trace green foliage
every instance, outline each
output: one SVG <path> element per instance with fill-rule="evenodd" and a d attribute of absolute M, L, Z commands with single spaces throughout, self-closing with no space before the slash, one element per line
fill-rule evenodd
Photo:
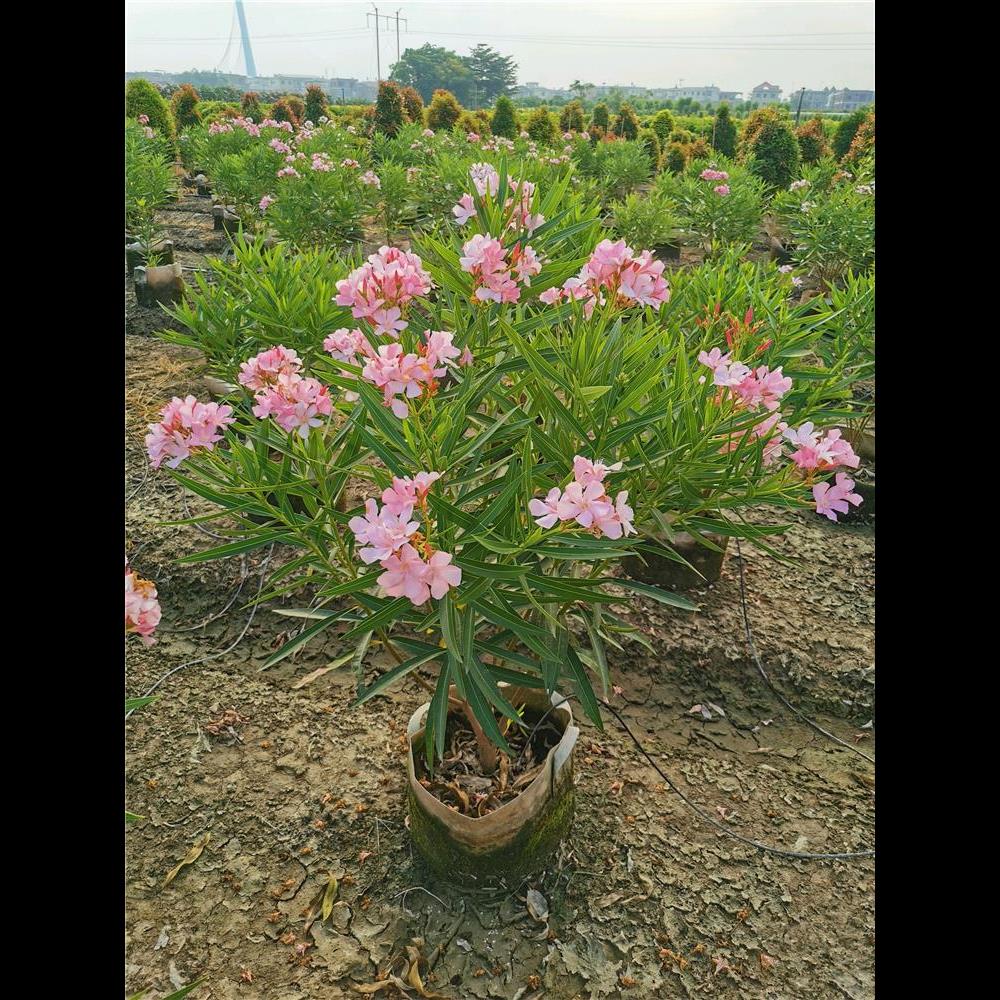
<path fill-rule="evenodd" d="M 711 142 L 714 149 L 726 157 L 733 158 L 736 154 L 736 146 L 737 128 L 730 115 L 728 103 L 721 103 L 718 108 L 715 116 Z"/>
<path fill-rule="evenodd" d="M 797 175 L 799 168 L 799 147 L 790 122 L 778 109 L 770 106 L 754 111 L 748 118 L 740 138 L 739 149 L 740 159 L 751 164 L 751 169 L 772 189 L 785 188 Z"/>
<path fill-rule="evenodd" d="M 171 100 L 171 108 L 174 120 L 178 129 L 187 129 L 202 122 L 198 107 L 200 97 L 197 91 L 189 84 L 184 83 L 173 94 Z"/>
<path fill-rule="evenodd" d="M 502 95 L 496 102 L 491 122 L 492 134 L 510 139 L 514 139 L 519 132 L 513 105 L 510 99 Z"/>
<path fill-rule="evenodd" d="M 415 208 L 411 194 L 412 186 L 408 183 L 406 168 L 392 162 L 382 162 L 378 175 L 382 184 L 378 194 L 377 215 L 382 224 L 386 244 L 393 245 L 402 223 L 415 218 Z"/>
<path fill-rule="evenodd" d="M 390 78 L 401 85 L 414 87 L 425 102 L 431 102 L 437 90 L 444 90 L 456 96 L 457 101 L 468 102 L 472 95 L 473 75 L 465 61 L 452 51 L 428 43 L 418 48 L 406 49 L 398 62 L 393 65 Z M 453 123 L 440 126 L 429 124 L 434 129 L 441 127 L 451 130 Z"/>
<path fill-rule="evenodd" d="M 559 126 L 562 132 L 582 132 L 584 129 L 584 113 L 582 105 L 578 100 L 574 100 L 564 106 L 560 113 Z"/>
<path fill-rule="evenodd" d="M 600 102 L 595 105 L 592 111 L 591 118 L 591 124 L 601 129 L 606 133 L 610 127 L 610 116 L 607 104 Z"/>
<path fill-rule="evenodd" d="M 616 237 L 624 240 L 636 250 L 659 247 L 675 241 L 679 233 L 680 223 L 675 202 L 656 190 L 647 195 L 629 194 L 623 202 L 617 202 L 611 206 L 612 219 L 611 228 Z"/>
<path fill-rule="evenodd" d="M 677 175 L 683 172 L 687 163 L 687 153 L 685 145 L 675 141 L 671 141 L 667 146 L 664 156 L 664 168 L 672 174 Z"/>
<path fill-rule="evenodd" d="M 474 85 L 473 96 L 478 106 L 483 103 L 492 103 L 498 96 L 511 94 L 517 84 L 517 66 L 512 57 L 502 55 L 485 44 L 477 44 L 463 61 L 468 70 Z"/>
<path fill-rule="evenodd" d="M 286 121 L 297 127 L 300 123 L 300 120 L 296 114 L 290 97 L 285 97 L 275 102 L 271 108 L 270 117 L 277 121 Z"/>
<path fill-rule="evenodd" d="M 126 224 L 131 234 L 137 237 L 146 248 L 153 248 L 163 228 L 156 222 L 155 213 L 158 208 L 170 200 L 173 194 L 174 178 L 165 154 L 166 141 L 156 135 L 151 139 L 147 138 L 143 126 L 130 119 L 126 119 L 125 138 L 125 202 Z"/>
<path fill-rule="evenodd" d="M 531 139 L 537 143 L 551 144 L 557 137 L 556 123 L 546 107 L 541 107 L 534 110 L 528 117 L 525 128 Z"/>
<path fill-rule="evenodd" d="M 210 166 L 213 188 L 220 196 L 225 204 L 232 207 L 247 229 L 256 230 L 261 223 L 258 205 L 264 195 L 274 193 L 277 172 L 283 165 L 283 158 L 263 143 L 255 142 L 241 152 L 224 153 L 213 159 Z"/>
<path fill-rule="evenodd" d="M 403 125 L 405 121 L 405 111 L 402 96 L 398 85 L 391 81 L 380 81 L 378 89 L 378 95 L 375 107 L 374 124 L 375 130 L 393 138 Z"/>
<path fill-rule="evenodd" d="M 623 104 L 618 115 L 616 117 L 613 128 L 614 134 L 621 138 L 628 140 L 637 140 L 639 131 L 639 123 L 635 112 L 629 104 Z"/>
<path fill-rule="evenodd" d="M 663 109 L 654 116 L 652 123 L 652 127 L 658 137 L 661 148 L 665 148 L 674 129 L 674 119 L 669 110 Z"/>
<path fill-rule="evenodd" d="M 446 90 L 440 89 L 434 91 L 433 98 L 427 111 L 427 119 L 428 127 L 436 131 L 441 130 L 450 131 L 459 119 L 463 110 L 455 95 Z"/>
<path fill-rule="evenodd" d="M 854 165 L 874 154 L 875 144 L 875 114 L 873 110 L 864 120 L 856 132 L 846 155 L 844 159 L 845 163 Z"/>
<path fill-rule="evenodd" d="M 176 140 L 176 131 L 172 113 L 166 100 L 152 84 L 142 78 L 136 78 L 129 81 L 126 87 L 126 117 L 138 120 L 141 114 L 149 117 L 149 126 L 165 139 L 172 153 Z"/>
<path fill-rule="evenodd" d="M 422 98 L 418 91 L 411 86 L 407 86 L 401 89 L 401 94 L 406 115 L 408 121 L 421 125 L 423 124 L 424 116 L 424 103 Z"/>
<path fill-rule="evenodd" d="M 309 84 L 306 89 L 305 106 L 305 120 L 311 121 L 314 125 L 318 125 L 321 117 L 327 117 L 326 107 L 328 102 L 328 97 L 318 84 Z"/>
<path fill-rule="evenodd" d="M 241 100 L 241 109 L 244 116 L 252 119 L 255 123 L 259 124 L 263 117 L 262 108 L 259 95 L 257 92 L 250 91 L 243 94 Z"/>
<path fill-rule="evenodd" d="M 822 120 L 818 117 L 814 117 L 795 131 L 798 142 L 802 162 L 807 165 L 815 164 L 822 158 L 828 155 L 830 150 Z"/>
<path fill-rule="evenodd" d="M 869 114 L 868 109 L 859 109 L 843 120 L 838 127 L 832 143 L 834 155 L 839 159 L 843 159 L 847 154 L 858 130 Z"/>
<path fill-rule="evenodd" d="M 649 158 L 651 167 L 654 173 L 658 171 L 661 158 L 661 150 L 659 140 L 655 131 L 650 128 L 641 128 L 639 134 L 638 139 L 643 145 Z"/>

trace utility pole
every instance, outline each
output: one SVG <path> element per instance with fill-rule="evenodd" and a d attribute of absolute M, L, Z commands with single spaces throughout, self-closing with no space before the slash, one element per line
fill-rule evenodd
<path fill-rule="evenodd" d="M 400 37 L 399 28 L 400 16 L 399 18 L 400 8 L 395 13 L 397 46 L 397 64 L 400 60 Z M 408 22 L 404 17 L 403 21 L 407 24 L 408 29 Z"/>
<path fill-rule="evenodd" d="M 372 3 L 374 14 L 368 12 L 367 19 L 374 17 L 375 21 L 376 37 L 377 69 L 379 80 L 381 82 L 380 51 L 379 24 L 380 19 L 385 20 L 388 28 L 390 22 L 395 20 L 396 26 L 397 48 L 397 63 L 400 59 L 400 47 L 399 24 L 401 19 L 408 29 L 408 19 L 399 17 L 400 9 L 397 9 L 394 16 L 384 15 L 380 15 L 377 7 Z"/>
<path fill-rule="evenodd" d="M 796 127 L 798 124 L 801 110 L 805 91 L 805 87 L 803 87 L 800 93 L 800 97 L 796 114 L 795 121 Z"/>

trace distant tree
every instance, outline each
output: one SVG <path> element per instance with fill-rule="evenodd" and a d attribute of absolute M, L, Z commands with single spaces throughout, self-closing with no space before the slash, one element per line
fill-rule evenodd
<path fill-rule="evenodd" d="M 796 130 L 796 136 L 799 146 L 801 160 L 806 164 L 813 164 L 817 162 L 823 157 L 829 154 L 830 150 L 822 120 L 818 116 L 813 118 Z"/>
<path fill-rule="evenodd" d="M 404 105 L 399 86 L 394 81 L 382 81 L 379 83 L 374 118 L 374 130 L 392 138 L 396 136 L 406 120 Z"/>
<path fill-rule="evenodd" d="M 126 117 L 137 119 L 141 115 L 146 115 L 149 119 L 149 125 L 173 147 L 176 139 L 175 125 L 170 107 L 160 92 L 147 80 L 140 78 L 134 78 L 126 85 Z"/>
<path fill-rule="evenodd" d="M 262 117 L 262 108 L 260 102 L 260 95 L 256 92 L 251 91 L 243 94 L 241 101 L 241 108 L 243 115 L 252 118 L 254 122 L 259 123 Z"/>
<path fill-rule="evenodd" d="M 607 104 L 611 112 L 617 114 L 620 109 L 624 99 L 624 94 L 619 88 L 615 87 L 609 91 L 606 97 Z"/>
<path fill-rule="evenodd" d="M 312 121 L 314 125 L 319 123 L 319 118 L 327 116 L 326 108 L 329 98 L 318 84 L 311 84 L 306 88 L 305 109 L 305 116 L 306 120 Z"/>
<path fill-rule="evenodd" d="M 473 91 L 477 104 L 492 102 L 501 95 L 509 96 L 517 85 L 517 66 L 512 57 L 502 55 L 485 44 L 477 44 L 463 61 L 468 69 L 474 86 Z"/>
<path fill-rule="evenodd" d="M 679 174 L 683 172 L 687 162 L 685 145 L 675 142 L 670 142 L 667 147 L 664 159 L 664 166 L 671 174 Z"/>
<path fill-rule="evenodd" d="M 615 120 L 613 130 L 614 134 L 623 139 L 634 140 L 638 138 L 639 126 L 638 119 L 632 107 L 628 104 L 623 104 Z"/>
<path fill-rule="evenodd" d="M 453 51 L 427 43 L 419 48 L 406 50 L 398 62 L 393 65 L 390 79 L 404 86 L 413 87 L 425 102 L 431 102 L 435 91 L 441 89 L 450 91 L 458 101 L 467 102 L 472 92 L 473 76 L 466 62 Z"/>
<path fill-rule="evenodd" d="M 591 124 L 600 128 L 605 132 L 610 128 L 610 120 L 609 109 L 606 103 L 600 102 L 595 105 L 592 111 L 591 118 Z"/>
<path fill-rule="evenodd" d="M 717 151 L 730 158 L 735 156 L 737 129 L 730 115 L 728 103 L 721 103 L 716 113 L 712 135 L 712 144 Z"/>
<path fill-rule="evenodd" d="M 556 124 L 546 107 L 542 107 L 533 111 L 527 121 L 525 129 L 533 141 L 541 143 L 550 143 L 554 141 L 557 135 Z"/>
<path fill-rule="evenodd" d="M 501 136 L 512 139 L 517 136 L 518 130 L 514 106 L 511 100 L 507 96 L 502 96 L 497 99 L 491 122 L 492 131 L 494 135 Z"/>
<path fill-rule="evenodd" d="M 420 94 L 411 86 L 406 86 L 401 91 L 401 95 L 407 117 L 412 122 L 419 124 L 423 124 L 423 116 L 424 102 Z"/>
<path fill-rule="evenodd" d="M 559 121 L 560 129 L 564 132 L 574 131 L 579 132 L 584 130 L 584 114 L 583 107 L 577 99 L 564 106 L 561 112 Z"/>
<path fill-rule="evenodd" d="M 669 141 L 669 137 L 674 128 L 674 120 L 669 110 L 664 109 L 658 112 L 654 117 L 652 123 L 652 127 L 656 133 L 662 148 Z"/>
<path fill-rule="evenodd" d="M 437 89 L 434 93 L 429 107 L 427 111 L 427 121 L 428 127 L 436 131 L 440 129 L 450 131 L 458 120 L 463 110 L 455 95 L 444 89 Z"/>
<path fill-rule="evenodd" d="M 652 169 L 654 173 L 659 170 L 661 159 L 661 148 L 659 138 L 654 129 L 650 128 L 641 128 L 638 137 L 643 144 L 645 150 L 649 158 Z"/>
<path fill-rule="evenodd" d="M 181 129 L 187 128 L 201 123 L 201 116 L 197 106 L 200 99 L 198 92 L 191 84 L 184 83 L 173 93 L 171 101 L 171 108 L 176 126 Z"/>
<path fill-rule="evenodd" d="M 593 89 L 593 84 L 581 81 L 577 79 L 572 82 L 569 88 L 574 94 L 578 100 L 583 101 L 589 91 Z"/>
<path fill-rule="evenodd" d="M 850 115 L 841 122 L 835 134 L 832 145 L 834 155 L 839 159 L 843 159 L 847 154 L 858 130 L 867 117 L 870 109 L 860 109 Z"/>

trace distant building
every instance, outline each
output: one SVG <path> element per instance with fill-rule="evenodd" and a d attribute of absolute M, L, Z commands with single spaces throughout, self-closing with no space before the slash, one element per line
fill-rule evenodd
<path fill-rule="evenodd" d="M 377 81 L 362 81 L 352 78 L 326 78 L 315 76 L 279 75 L 250 77 L 234 74 L 200 74 L 189 72 L 176 73 L 154 72 L 126 72 L 125 79 L 142 78 L 157 86 L 176 85 L 194 80 L 197 86 L 228 86 L 239 90 L 265 93 L 305 94 L 309 85 L 316 84 L 334 101 L 341 99 L 347 101 L 370 102 L 376 99 L 378 86 Z M 211 80 L 203 83 L 202 79 Z"/>
<path fill-rule="evenodd" d="M 750 98 L 751 101 L 762 105 L 781 102 L 781 88 L 778 86 L 765 81 L 753 88 Z"/>
<path fill-rule="evenodd" d="M 736 92 L 720 91 L 719 97 L 720 101 L 732 103 L 742 102 L 743 96 L 742 92 Z"/>
<path fill-rule="evenodd" d="M 852 90 L 842 89 L 833 92 L 830 96 L 827 110 L 842 112 L 852 112 L 866 106 L 874 104 L 875 100 L 875 92 L 866 90 Z"/>
<path fill-rule="evenodd" d="M 664 99 L 675 100 L 687 98 L 705 105 L 714 105 L 719 103 L 721 99 L 721 91 L 716 85 L 703 86 L 679 87 L 659 89 L 654 92 L 656 97 Z"/>
<path fill-rule="evenodd" d="M 800 94 L 802 111 L 823 110 L 828 109 L 830 96 L 835 92 L 835 87 L 827 87 L 822 90 L 806 90 L 793 93 L 790 97 L 790 105 L 793 110 L 800 108 Z"/>

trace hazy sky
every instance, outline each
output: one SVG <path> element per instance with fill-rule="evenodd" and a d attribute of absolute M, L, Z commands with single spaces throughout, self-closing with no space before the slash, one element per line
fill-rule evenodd
<path fill-rule="evenodd" d="M 520 80 L 564 88 L 577 77 L 585 82 L 655 86 L 714 84 L 725 90 L 747 91 L 765 79 L 781 86 L 786 95 L 803 86 L 819 89 L 828 85 L 858 89 L 874 89 L 874 1 L 832 2 L 825 0 L 731 0 L 727 2 L 674 2 L 670 0 L 607 0 L 603 3 L 520 0 L 424 3 L 383 0 L 378 11 L 385 16 L 400 11 L 400 50 L 430 42 L 464 54 L 480 41 L 516 58 Z M 375 79 L 377 47 L 370 2 L 325 3 L 314 0 L 246 0 L 245 8 L 258 74 L 318 75 Z M 195 68 L 242 72 L 233 0 L 126 0 L 126 70 L 179 71 Z M 386 77 L 396 56 L 396 29 L 381 22 L 382 75 Z"/>

